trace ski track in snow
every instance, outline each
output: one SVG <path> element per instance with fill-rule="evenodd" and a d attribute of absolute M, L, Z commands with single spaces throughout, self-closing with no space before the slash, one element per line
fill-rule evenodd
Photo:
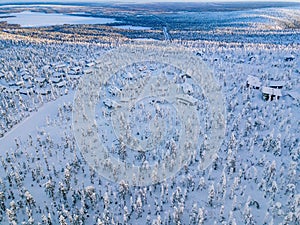
<path fill-rule="evenodd" d="M 66 95 L 62 96 L 55 100 L 50 102 L 44 103 L 41 107 L 37 109 L 37 111 L 31 113 L 29 117 L 26 118 L 21 122 L 12 128 L 9 132 L 5 133 L 4 137 L 0 138 L 0 146 L 4 149 L 10 149 L 15 146 L 15 139 L 17 138 L 20 140 L 26 140 L 29 134 L 36 133 L 38 129 L 44 125 L 45 125 L 47 116 L 50 116 L 50 118 L 56 117 L 58 106 L 59 106 L 66 102 L 73 102 L 74 92 L 71 92 Z M 6 151 L 1 151 L 0 154 L 4 155 Z"/>

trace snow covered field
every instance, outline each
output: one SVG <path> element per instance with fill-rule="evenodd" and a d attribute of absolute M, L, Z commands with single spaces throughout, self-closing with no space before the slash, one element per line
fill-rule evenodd
<path fill-rule="evenodd" d="M 146 187 L 127 187 L 124 183 L 116 184 L 109 182 L 94 172 L 85 162 L 73 138 L 71 125 L 73 90 L 49 100 L 49 103 L 32 103 L 30 99 L 9 87 L 2 93 L 2 103 L 14 103 L 20 102 L 7 93 L 13 92 L 13 96 L 23 96 L 23 101 L 37 108 L 37 112 L 26 112 L 29 117 L 16 125 L 0 139 L 1 153 L 1 219 L 4 224 L 15 221 L 26 224 L 47 224 L 47 220 L 55 224 L 66 222 L 68 224 L 103 224 L 123 223 L 136 224 L 158 222 L 173 224 L 187 224 L 200 223 L 208 224 L 225 222 L 227 224 L 258 224 L 297 224 L 299 220 L 299 130 L 300 124 L 299 103 L 287 94 L 290 90 L 299 91 L 299 49 L 291 47 L 256 45 L 246 47 L 228 46 L 198 42 L 195 49 L 212 69 L 223 90 L 227 111 L 227 130 L 226 137 L 215 161 L 206 171 L 199 169 L 201 146 L 194 160 L 173 178 L 162 183 Z M 285 82 L 282 98 L 276 101 L 264 101 L 260 90 L 245 87 L 248 75 L 257 76 L 265 86 L 272 80 L 280 80 Z M 290 62 L 285 59 L 292 54 L 296 58 Z M 43 47 L 35 44 L 31 51 Z M 70 54 L 76 47 L 69 48 Z M 23 48 L 18 45 L 15 51 Z M 90 52 L 91 57 L 97 49 Z"/>
<path fill-rule="evenodd" d="M 178 69 L 160 62 L 140 62 L 122 69 L 110 79 L 100 92 L 103 97 L 96 106 L 96 123 L 99 137 L 110 150 L 111 156 L 130 163 L 142 163 L 145 156 L 150 164 L 161 159 L 163 155 L 176 151 L 176 137 L 183 124 L 179 120 L 173 105 L 161 99 L 145 96 L 130 112 L 129 128 L 148 151 L 144 154 L 122 145 L 122 141 L 116 139 L 113 126 L 118 120 L 112 121 L 111 116 L 113 109 L 130 98 L 129 91 L 132 86 L 145 85 L 144 81 L 163 74 L 159 84 L 153 84 L 152 88 L 161 88 L 161 92 L 165 91 L 162 84 L 167 81 L 177 85 L 188 103 L 196 105 L 200 120 L 199 142 L 196 150 L 188 163 L 174 176 L 161 182 L 146 186 L 131 186 L 123 181 L 116 183 L 104 178 L 91 167 L 80 150 L 74 137 L 72 121 L 74 97 L 81 78 L 90 75 L 111 48 L 115 49 L 120 43 L 107 45 L 80 43 L 50 43 L 16 37 L 9 39 L 5 33 L 0 33 L 0 188 L 0 224 L 181 224 L 300 224 L 300 185 L 299 180 L 300 164 L 300 46 L 296 44 L 284 45 L 259 43 L 260 38 L 248 44 L 205 41 L 200 40 L 194 41 L 175 40 L 170 45 L 181 43 L 210 68 L 220 87 L 226 110 L 226 131 L 223 143 L 207 169 L 203 170 L 201 164 L 208 147 L 205 140 L 210 138 L 205 117 L 208 100 L 200 93 L 204 90 L 197 82 Z M 162 136 L 154 136 L 155 120 L 166 128 Z M 155 41 L 148 40 L 147 44 L 159 45 Z M 268 92 L 271 87 L 275 96 Z M 160 147 L 153 148 L 153 142 Z"/>

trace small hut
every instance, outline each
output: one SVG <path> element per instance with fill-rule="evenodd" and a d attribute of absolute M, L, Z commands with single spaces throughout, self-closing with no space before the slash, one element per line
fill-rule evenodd
<path fill-rule="evenodd" d="M 269 87 L 262 87 L 262 91 L 263 97 L 265 100 L 278 100 L 281 96 L 282 98 L 282 93 L 280 89 L 273 88 Z"/>
<path fill-rule="evenodd" d="M 259 89 L 261 87 L 261 83 L 258 77 L 253 76 L 249 75 L 246 82 L 247 87 L 250 87 L 255 89 Z"/>
<path fill-rule="evenodd" d="M 291 55 L 289 55 L 285 57 L 285 61 L 288 62 L 290 62 L 294 60 L 295 58 L 295 56 Z"/>

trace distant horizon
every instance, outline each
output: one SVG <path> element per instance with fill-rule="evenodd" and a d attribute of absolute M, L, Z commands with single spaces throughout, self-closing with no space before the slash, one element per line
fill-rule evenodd
<path fill-rule="evenodd" d="M 241 2 L 241 3 L 245 2 L 249 3 L 251 2 L 256 3 L 254 2 L 269 3 L 290 3 L 288 2 L 295 3 L 300 3 L 300 1 L 298 0 L 290 0 L 286 1 L 282 0 L 266 0 L 268 1 L 262 0 L 190 0 L 186 1 L 180 0 L 131 0 L 45 0 L 14 0 L 15 1 L 7 0 L 0 0 L 0 4 L 16 4 L 23 3 L 21 4 L 30 3 L 45 3 L 97 3 L 236 3 Z"/>

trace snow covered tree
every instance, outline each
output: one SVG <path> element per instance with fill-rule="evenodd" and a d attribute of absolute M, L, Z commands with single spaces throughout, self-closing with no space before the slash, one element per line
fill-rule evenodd
<path fill-rule="evenodd" d="M 162 223 L 161 216 L 159 215 L 157 215 L 157 217 L 152 224 L 153 225 L 161 225 Z"/>
<path fill-rule="evenodd" d="M 215 191 L 214 184 L 211 184 L 209 188 L 208 195 L 208 204 L 211 206 L 213 206 L 213 201 L 215 197 Z"/>
<path fill-rule="evenodd" d="M 275 194 L 277 193 L 278 189 L 276 181 L 272 181 L 272 185 L 269 191 L 270 191 L 271 195 L 271 198 L 274 202 L 275 200 Z"/>
<path fill-rule="evenodd" d="M 264 179 L 269 183 L 271 183 L 276 174 L 276 163 L 274 159 L 273 161 L 270 165 L 266 165 L 264 173 L 265 178 Z"/>
<path fill-rule="evenodd" d="M 229 219 L 228 224 L 231 225 L 237 225 L 236 221 L 234 217 L 234 215 L 232 211 L 230 211 L 229 214 Z"/>
<path fill-rule="evenodd" d="M 240 183 L 240 178 L 239 177 L 235 177 L 234 180 L 234 181 L 231 188 L 230 192 L 230 196 L 229 196 L 231 200 L 233 197 L 234 197 L 236 189 L 239 187 Z"/>
<path fill-rule="evenodd" d="M 10 208 L 8 209 L 6 209 L 6 213 L 8 218 L 9 223 L 12 225 L 16 225 L 18 224 L 17 217 L 17 206 L 15 202 L 13 201 L 11 201 L 10 204 Z"/>
<path fill-rule="evenodd" d="M 236 157 L 234 153 L 231 148 L 228 149 L 227 162 L 227 166 L 230 172 L 230 173 L 234 173 L 236 169 Z"/>
<path fill-rule="evenodd" d="M 181 225 L 181 215 L 179 210 L 175 205 L 173 213 L 173 220 L 174 224 L 179 225 Z"/>
<path fill-rule="evenodd" d="M 110 201 L 109 198 L 108 192 L 105 192 L 104 196 L 103 197 L 104 205 L 106 209 L 109 208 Z"/>
<path fill-rule="evenodd" d="M 286 216 L 285 215 L 284 220 L 282 224 L 283 225 L 287 225 L 292 224 L 293 220 L 293 212 L 288 212 Z"/>
<path fill-rule="evenodd" d="M 220 195 L 221 195 L 223 200 L 225 200 L 227 187 L 227 183 L 225 171 L 223 169 L 221 178 L 220 183 L 220 187 L 221 187 L 219 191 Z"/>
<path fill-rule="evenodd" d="M 225 219 L 224 213 L 225 209 L 224 205 L 221 205 L 220 211 L 219 214 L 220 215 L 219 222 L 221 222 L 222 223 Z"/>
<path fill-rule="evenodd" d="M 189 224 L 193 224 L 195 225 L 197 221 L 198 214 L 198 210 L 197 203 L 194 203 L 189 216 Z"/>
<path fill-rule="evenodd" d="M 53 198 L 54 196 L 54 192 L 55 186 L 53 181 L 52 180 L 51 178 L 50 180 L 48 180 L 45 184 L 45 190 L 48 195 L 49 193 L 49 196 Z"/>
<path fill-rule="evenodd" d="M 237 196 L 235 195 L 234 194 L 231 208 L 232 211 L 236 211 L 238 207 L 237 204 Z"/>
<path fill-rule="evenodd" d="M 134 206 L 135 210 L 137 214 L 137 219 L 141 217 L 142 216 L 143 208 L 142 200 L 140 195 L 139 194 L 136 200 L 136 202 Z"/>
<path fill-rule="evenodd" d="M 59 216 L 59 221 L 60 225 L 68 225 L 64 216 L 62 215 Z"/>
<path fill-rule="evenodd" d="M 35 221 L 32 215 L 32 210 L 28 209 L 28 207 L 26 207 L 26 213 L 28 217 L 28 223 L 29 225 L 33 225 Z"/>
<path fill-rule="evenodd" d="M 289 183 L 295 183 L 296 179 L 297 169 L 298 164 L 297 161 L 291 161 L 289 166 L 288 173 L 288 179 Z"/>
<path fill-rule="evenodd" d="M 6 209 L 5 202 L 6 198 L 4 192 L 2 191 L 0 191 L 0 209 L 4 212 Z"/>
<path fill-rule="evenodd" d="M 35 201 L 33 197 L 30 193 L 29 191 L 25 191 L 25 192 L 24 196 L 25 194 L 26 204 L 30 207 L 36 206 L 35 205 Z"/>
<path fill-rule="evenodd" d="M 124 206 L 123 220 L 125 224 L 128 223 L 129 219 L 130 219 L 130 217 L 127 206 Z"/>
<path fill-rule="evenodd" d="M 249 225 L 253 224 L 254 225 L 253 218 L 253 214 L 252 216 L 251 210 L 248 205 L 249 204 L 246 204 L 243 212 L 244 219 L 244 223 L 248 225 Z"/>
<path fill-rule="evenodd" d="M 295 224 L 300 223 L 300 194 L 297 194 L 295 197 L 294 201 L 292 205 L 292 211 L 294 208 L 295 223 L 297 223 Z"/>
<path fill-rule="evenodd" d="M 119 194 L 124 201 L 125 197 L 125 196 L 128 192 L 129 188 L 128 184 L 124 181 L 122 181 L 124 180 L 120 181 L 119 186 Z"/>
<path fill-rule="evenodd" d="M 197 190 L 200 189 L 201 191 L 206 188 L 205 178 L 203 177 L 202 176 L 199 180 L 199 181 L 198 185 Z"/>
<path fill-rule="evenodd" d="M 203 209 L 201 208 L 200 207 L 198 211 L 197 224 L 199 225 L 203 225 L 205 220 L 205 214 Z"/>
<path fill-rule="evenodd" d="M 280 156 L 281 154 L 281 134 L 278 134 L 275 140 L 274 141 L 273 148 L 273 152 L 275 156 Z"/>

